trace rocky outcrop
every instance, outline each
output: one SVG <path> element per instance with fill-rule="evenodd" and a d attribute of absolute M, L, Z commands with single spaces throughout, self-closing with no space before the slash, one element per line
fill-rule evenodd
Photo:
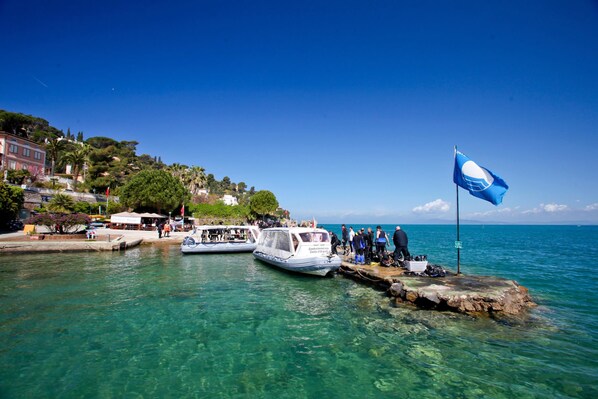
<path fill-rule="evenodd" d="M 406 275 L 400 269 L 391 270 L 384 268 L 351 265 L 344 262 L 340 272 L 351 275 L 353 278 L 386 287 L 390 295 L 398 302 L 409 302 L 421 308 L 452 311 L 477 316 L 488 316 L 519 315 L 535 305 L 527 289 L 514 281 L 492 276 L 456 275 L 452 274 L 436 278 L 420 276 Z"/>
<path fill-rule="evenodd" d="M 402 301 L 407 301 L 425 308 L 454 311 L 474 315 L 484 314 L 493 315 L 497 314 L 516 315 L 521 313 L 535 305 L 527 289 L 514 281 L 488 276 L 471 276 L 459 275 L 441 278 L 411 277 L 406 276 L 391 285 L 389 291 L 390 295 Z"/>

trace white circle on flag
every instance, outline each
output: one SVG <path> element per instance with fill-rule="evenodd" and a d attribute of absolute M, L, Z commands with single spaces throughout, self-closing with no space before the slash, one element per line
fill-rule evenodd
<path fill-rule="evenodd" d="M 484 186 L 479 189 L 474 191 L 482 191 L 489 187 L 493 183 L 494 179 L 490 173 L 485 169 L 481 167 L 474 162 L 470 160 L 464 163 L 462 167 L 462 171 L 465 176 L 475 179 L 482 179 L 487 183 L 482 185 Z"/>

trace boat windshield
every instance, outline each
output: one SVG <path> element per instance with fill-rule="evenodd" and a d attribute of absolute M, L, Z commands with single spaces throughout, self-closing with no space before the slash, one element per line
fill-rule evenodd
<path fill-rule="evenodd" d="M 302 242 L 328 242 L 330 241 L 328 233 L 324 232 L 305 232 L 303 233 L 299 233 Z"/>

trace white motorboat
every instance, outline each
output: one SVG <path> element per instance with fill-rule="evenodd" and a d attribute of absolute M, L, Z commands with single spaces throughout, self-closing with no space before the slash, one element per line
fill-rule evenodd
<path fill-rule="evenodd" d="M 259 237 L 257 247 L 253 253 L 254 257 L 269 264 L 289 271 L 324 276 L 331 272 L 338 270 L 341 264 L 340 256 L 332 254 L 330 237 L 327 231 L 323 229 L 298 227 L 292 228 L 270 228 L 262 230 Z"/>
<path fill-rule="evenodd" d="M 252 226 L 234 226 L 214 225 L 196 226 L 192 235 L 185 237 L 181 245 L 181 252 L 185 254 L 200 253 L 226 253 L 251 252 L 256 249 L 258 237 L 260 233 L 258 227 Z"/>

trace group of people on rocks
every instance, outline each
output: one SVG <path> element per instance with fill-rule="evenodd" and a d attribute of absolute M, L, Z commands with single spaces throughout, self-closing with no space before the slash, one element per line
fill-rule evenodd
<path fill-rule="evenodd" d="M 333 253 L 337 253 L 337 247 L 342 246 L 344 254 L 347 254 L 347 245 L 350 251 L 355 257 L 355 263 L 362 264 L 366 264 L 371 262 L 373 258 L 382 259 L 386 254 L 386 247 L 390 245 L 390 240 L 388 235 L 379 224 L 374 232 L 371 227 L 358 229 L 356 233 L 351 225 L 347 231 L 346 224 L 341 225 L 341 241 L 335 233 L 331 232 L 331 241 Z M 395 248 L 392 258 L 396 261 L 410 257 L 408 249 L 408 238 L 406 232 L 397 225 L 392 238 Z"/>

